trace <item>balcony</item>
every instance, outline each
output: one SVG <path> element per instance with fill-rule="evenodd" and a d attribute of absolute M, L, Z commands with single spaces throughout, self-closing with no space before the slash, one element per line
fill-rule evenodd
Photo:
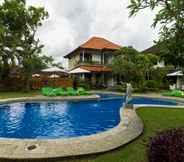
<path fill-rule="evenodd" d="M 96 61 L 89 61 L 91 60 L 87 61 L 80 61 L 82 60 L 78 61 L 78 63 L 76 64 L 83 65 L 104 65 L 100 62 Z"/>

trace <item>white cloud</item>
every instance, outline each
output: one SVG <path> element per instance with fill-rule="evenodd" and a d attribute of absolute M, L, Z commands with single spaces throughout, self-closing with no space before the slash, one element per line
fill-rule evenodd
<path fill-rule="evenodd" d="M 42 42 L 45 46 L 44 50 L 45 54 L 51 55 L 55 57 L 57 61 L 59 60 L 65 63 L 62 57 L 82 43 L 88 39 L 93 36 L 101 36 L 111 40 L 123 46 L 131 45 L 140 50 L 147 48 L 153 44 L 153 40 L 157 38 L 158 29 L 157 31 L 150 27 L 153 21 L 154 13 L 148 10 L 146 10 L 140 13 L 135 17 L 129 19 L 129 12 L 127 7 L 129 0 L 66 0 L 28 0 L 28 4 L 39 6 L 44 6 L 49 13 L 50 16 L 48 20 L 44 21 L 43 25 L 38 32 L 38 36 Z"/>

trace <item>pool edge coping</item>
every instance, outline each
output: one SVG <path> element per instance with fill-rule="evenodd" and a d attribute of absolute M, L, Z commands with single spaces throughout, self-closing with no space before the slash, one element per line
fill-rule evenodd
<path fill-rule="evenodd" d="M 115 127 L 106 131 L 98 133 L 93 135 L 77 137 L 72 138 L 54 139 L 39 139 L 41 140 L 35 139 L 14 139 L 0 138 L 0 159 L 15 159 L 19 160 L 28 159 L 42 159 L 59 158 L 63 158 L 82 155 L 86 155 L 106 152 L 126 144 L 138 137 L 142 133 L 143 129 L 143 124 L 141 120 L 137 115 L 135 111 L 131 109 L 120 107 L 120 117 L 121 119 L 119 124 Z M 20 98 L 6 99 L 0 100 L 0 103 L 5 104 L 3 103 L 21 102 L 29 100 L 30 101 L 35 101 L 46 100 L 49 98 L 41 97 L 42 98 L 36 97 L 28 97 Z M 37 145 L 36 149 L 31 151 L 27 150 L 27 146 Z M 55 101 L 61 100 L 61 101 L 65 100 L 64 98 L 60 99 L 51 97 L 49 100 L 57 100 Z M 75 100 L 88 100 L 92 98 L 88 98 L 90 97 L 79 99 L 75 97 Z M 95 100 L 99 98 L 96 94 Z M 68 100 L 74 100 L 68 98 Z"/>
<path fill-rule="evenodd" d="M 19 160 L 28 159 L 42 159 L 63 158 L 77 156 L 93 154 L 101 153 L 113 150 L 130 142 L 138 137 L 142 134 L 144 127 L 142 120 L 139 117 L 136 112 L 137 109 L 144 107 L 159 107 L 164 108 L 162 107 L 173 108 L 184 108 L 184 106 L 172 106 L 156 105 L 141 104 L 137 105 L 134 105 L 133 109 L 120 107 L 120 117 L 121 119 L 119 124 L 115 127 L 104 132 L 103 132 L 88 136 L 76 137 L 67 139 L 60 139 L 40 140 L 36 139 L 34 140 L 30 139 L 26 140 L 22 139 L 12 139 L 0 138 L 0 159 L 15 159 Z M 7 102 L 16 102 L 24 101 L 28 98 L 30 99 L 30 97 L 27 97 L 23 98 L 19 98 L 17 101 L 14 97 L 13 101 L 9 98 Z M 31 151 L 26 150 L 26 148 L 31 145 L 36 145 L 37 147 L 35 150 Z M 34 100 L 35 102 L 35 97 L 31 97 L 31 101 Z M 36 97 L 38 101 L 43 100 Z M 157 98 L 165 99 L 167 98 L 155 97 Z M 53 101 L 53 98 L 49 99 Z M 79 100 L 84 100 L 83 98 Z"/>
<path fill-rule="evenodd" d="M 93 95 L 81 96 L 70 96 L 54 97 L 39 96 L 27 97 L 11 98 L 4 99 L 0 99 L 0 104 L 3 104 L 15 102 L 33 101 L 74 101 L 89 100 L 95 100 L 100 99 L 100 96 L 95 94 L 91 94 Z"/>

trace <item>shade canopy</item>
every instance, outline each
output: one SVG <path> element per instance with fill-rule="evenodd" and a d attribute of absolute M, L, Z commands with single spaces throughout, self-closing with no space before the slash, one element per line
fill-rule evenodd
<path fill-rule="evenodd" d="M 32 77 L 40 77 L 40 74 L 33 74 Z"/>
<path fill-rule="evenodd" d="M 183 76 L 184 75 L 182 71 L 178 71 L 171 73 L 168 74 L 166 75 L 170 77 L 175 76 Z"/>
<path fill-rule="evenodd" d="M 44 72 L 50 73 L 48 72 L 52 73 L 57 72 L 67 73 L 65 70 L 57 67 L 50 67 L 52 68 L 48 68 L 41 71 Z"/>
<path fill-rule="evenodd" d="M 81 68 L 77 68 L 72 70 L 68 73 L 73 74 L 79 74 L 88 73 L 92 73 L 89 71 Z"/>
<path fill-rule="evenodd" d="M 50 78 L 59 78 L 60 76 L 56 74 L 53 74 L 48 77 Z"/>

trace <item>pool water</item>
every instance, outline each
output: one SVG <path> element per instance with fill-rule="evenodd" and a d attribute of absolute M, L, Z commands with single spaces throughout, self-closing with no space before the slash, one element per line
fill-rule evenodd
<path fill-rule="evenodd" d="M 119 111 L 123 104 L 124 98 L 123 96 L 112 95 L 108 95 L 100 94 L 102 98 L 97 101 L 89 101 L 67 102 L 64 101 L 60 102 L 32 102 L 12 103 L 8 104 L 0 105 L 0 137 L 10 138 L 31 139 L 45 139 L 66 138 L 82 136 L 90 135 L 101 132 L 105 131 L 118 125 L 120 121 L 120 115 Z M 144 102 L 153 104 L 162 104 L 171 105 L 175 103 L 173 102 L 165 101 L 153 99 L 154 100 L 147 99 L 137 98 L 132 101 L 136 103 Z"/>
<path fill-rule="evenodd" d="M 146 104 L 150 105 L 148 104 L 157 105 L 168 105 L 173 106 L 178 104 L 176 102 L 171 100 L 168 100 L 164 99 L 166 100 L 160 99 L 151 98 L 139 97 L 134 97 L 130 102 L 130 104 Z"/>

